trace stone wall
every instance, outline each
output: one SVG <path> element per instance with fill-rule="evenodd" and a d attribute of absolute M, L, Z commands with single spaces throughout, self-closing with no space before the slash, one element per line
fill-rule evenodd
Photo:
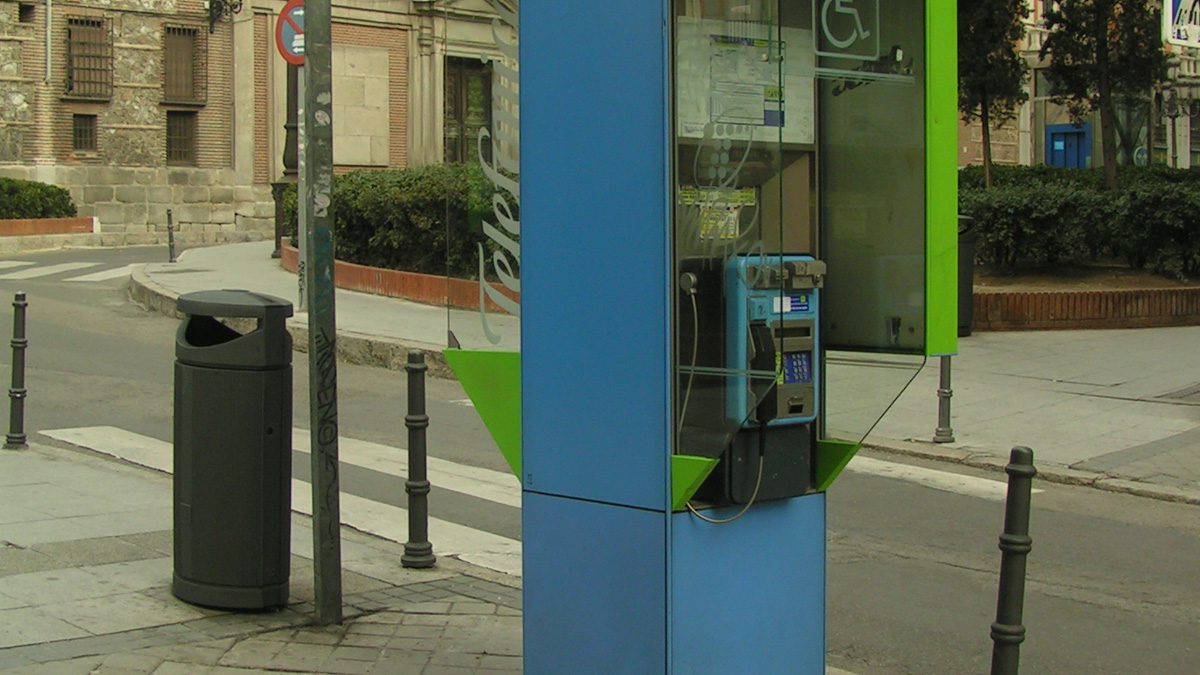
<path fill-rule="evenodd" d="M 34 86 L 27 80 L 22 60 L 27 57 L 26 46 L 35 37 L 33 25 L 16 23 L 17 3 L 0 3 L 0 162 L 22 161 L 27 133 L 33 129 L 34 115 L 33 107 L 34 97 Z"/>
<path fill-rule="evenodd" d="M 0 166 L 0 177 L 36 180 L 68 189 L 81 217 L 96 217 L 103 244 L 146 244 L 166 241 L 167 211 L 171 211 L 177 238 L 186 243 L 212 243 L 269 239 L 274 233 L 274 207 L 269 186 L 239 185 L 234 171 L 181 168 L 137 168 L 90 166 Z"/>

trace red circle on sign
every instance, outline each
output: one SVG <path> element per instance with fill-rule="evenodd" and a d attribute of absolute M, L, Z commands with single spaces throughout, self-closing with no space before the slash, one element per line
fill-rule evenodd
<path fill-rule="evenodd" d="M 288 0 L 277 18 L 275 33 L 276 45 L 279 52 L 286 62 L 292 65 L 299 66 L 304 66 L 304 55 L 294 53 L 285 47 L 282 33 L 285 22 L 291 23 L 293 28 L 299 33 L 304 32 L 291 20 L 290 13 L 297 8 L 303 8 L 305 0 Z"/>

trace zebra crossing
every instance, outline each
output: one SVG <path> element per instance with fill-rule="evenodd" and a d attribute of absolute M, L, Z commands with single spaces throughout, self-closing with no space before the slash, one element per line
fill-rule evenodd
<path fill-rule="evenodd" d="M 429 537 L 438 556 L 453 556 L 476 565 L 515 576 L 521 576 L 521 545 L 519 539 L 495 532 L 519 528 L 520 484 L 511 474 L 429 457 L 427 471 L 435 492 L 430 498 L 434 516 L 429 519 Z M 399 543 L 407 541 L 407 510 L 388 497 L 402 495 L 407 471 L 407 452 L 403 449 L 341 436 L 339 440 L 339 456 L 343 478 L 340 502 L 342 524 Z M 43 436 L 167 473 L 173 473 L 173 445 L 169 442 L 116 427 L 94 426 L 40 431 Z M 312 515 L 312 488 L 303 469 L 307 456 L 303 449 L 309 447 L 309 430 L 293 430 L 294 466 L 292 485 L 292 510 L 307 515 Z M 474 517 L 458 508 L 454 519 L 437 517 L 439 505 L 467 496 L 480 516 Z M 348 479 L 355 473 L 369 472 L 376 477 L 375 486 L 351 485 Z"/>
<path fill-rule="evenodd" d="M 522 488 L 512 474 L 428 456 L 427 476 L 435 491 L 431 497 L 430 538 L 438 555 L 457 557 L 473 564 L 515 576 L 521 576 L 520 510 Z M 404 449 L 343 436 L 339 438 L 342 524 L 401 544 L 407 541 L 408 516 L 401 497 L 408 473 L 407 453 Z M 167 441 L 108 425 L 44 430 L 39 433 L 61 442 L 88 449 L 169 474 L 173 472 L 173 444 Z M 927 488 L 992 501 L 1005 501 L 1005 481 L 859 456 L 846 468 L 849 473 L 914 483 Z M 312 516 L 312 488 L 308 478 L 310 431 L 293 429 L 292 510 Z"/>
<path fill-rule="evenodd" d="M 109 266 L 107 263 L 83 261 L 45 264 L 21 260 L 0 260 L 0 281 L 9 280 L 22 280 L 43 279 L 79 283 L 97 283 L 127 277 L 130 273 L 130 265 Z"/>

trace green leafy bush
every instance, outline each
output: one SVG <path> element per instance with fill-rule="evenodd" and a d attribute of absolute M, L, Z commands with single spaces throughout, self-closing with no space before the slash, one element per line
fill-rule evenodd
<path fill-rule="evenodd" d="M 1200 223 L 1197 216 L 1200 212 L 1200 188 L 1190 184 L 1169 184 L 1156 186 L 1136 186 L 1122 193 L 1119 200 L 1119 225 L 1111 243 L 1112 252 L 1137 268 L 1148 267 L 1155 273 L 1183 279 L 1200 272 Z"/>
<path fill-rule="evenodd" d="M 481 230 L 485 216 L 490 220 L 494 188 L 479 166 L 467 164 L 439 164 L 404 170 L 365 170 L 334 176 L 332 206 L 337 259 L 369 266 L 467 278 L 477 278 L 479 244 L 490 254 L 496 246 Z M 285 233 L 294 238 L 296 230 L 296 190 L 293 184 L 284 193 Z"/>
<path fill-rule="evenodd" d="M 1121 188 L 1115 191 L 1104 190 L 1100 171 L 1044 167 L 996 166 L 991 189 L 982 188 L 982 170 L 971 166 L 960 171 L 959 212 L 972 217 L 977 232 L 976 261 L 998 266 L 1014 266 L 1024 262 L 1047 264 L 1078 263 L 1111 258 L 1124 260 L 1131 266 L 1182 279 L 1200 272 L 1200 170 L 1184 170 L 1161 167 L 1123 167 L 1119 175 Z"/>
<path fill-rule="evenodd" d="M 1049 185 L 1068 185 L 1097 190 L 1103 190 L 1103 175 L 1100 169 L 1079 169 L 1042 165 L 1029 166 L 1011 165 L 993 165 L 993 187 L 1021 187 L 1033 189 Z M 1190 184 L 1200 185 L 1200 168 L 1176 169 L 1159 165 L 1145 166 L 1126 166 L 1118 168 L 1118 181 L 1122 190 L 1139 185 Z M 961 168 L 959 172 L 959 189 L 981 189 L 985 186 L 982 166 L 972 165 Z"/>
<path fill-rule="evenodd" d="M 76 208 L 67 191 L 59 187 L 38 182 L 4 178 L 0 178 L 0 219 L 61 218 L 77 216 Z"/>
<path fill-rule="evenodd" d="M 1092 259 L 1101 254 L 1107 242 L 1107 235 L 1095 226 L 1111 217 L 1112 204 L 1099 193 L 1068 184 L 1050 184 L 1036 190 L 1011 186 L 994 187 L 990 190 L 970 189 L 960 191 L 960 214 L 972 216 L 977 235 L 977 258 L 986 264 L 1012 266 L 1022 261 L 1053 264 L 1069 260 Z"/>

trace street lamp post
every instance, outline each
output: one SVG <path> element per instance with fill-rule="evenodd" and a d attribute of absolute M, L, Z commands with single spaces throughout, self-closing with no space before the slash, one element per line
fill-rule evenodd
<path fill-rule="evenodd" d="M 287 94 L 284 148 L 282 158 L 284 169 L 280 178 L 271 184 L 275 208 L 274 237 L 275 245 L 271 257 L 277 259 L 281 256 L 282 223 L 284 218 L 283 205 L 283 193 L 288 184 L 296 183 L 298 175 L 298 142 L 297 97 L 298 67 L 294 65 L 287 65 Z"/>

